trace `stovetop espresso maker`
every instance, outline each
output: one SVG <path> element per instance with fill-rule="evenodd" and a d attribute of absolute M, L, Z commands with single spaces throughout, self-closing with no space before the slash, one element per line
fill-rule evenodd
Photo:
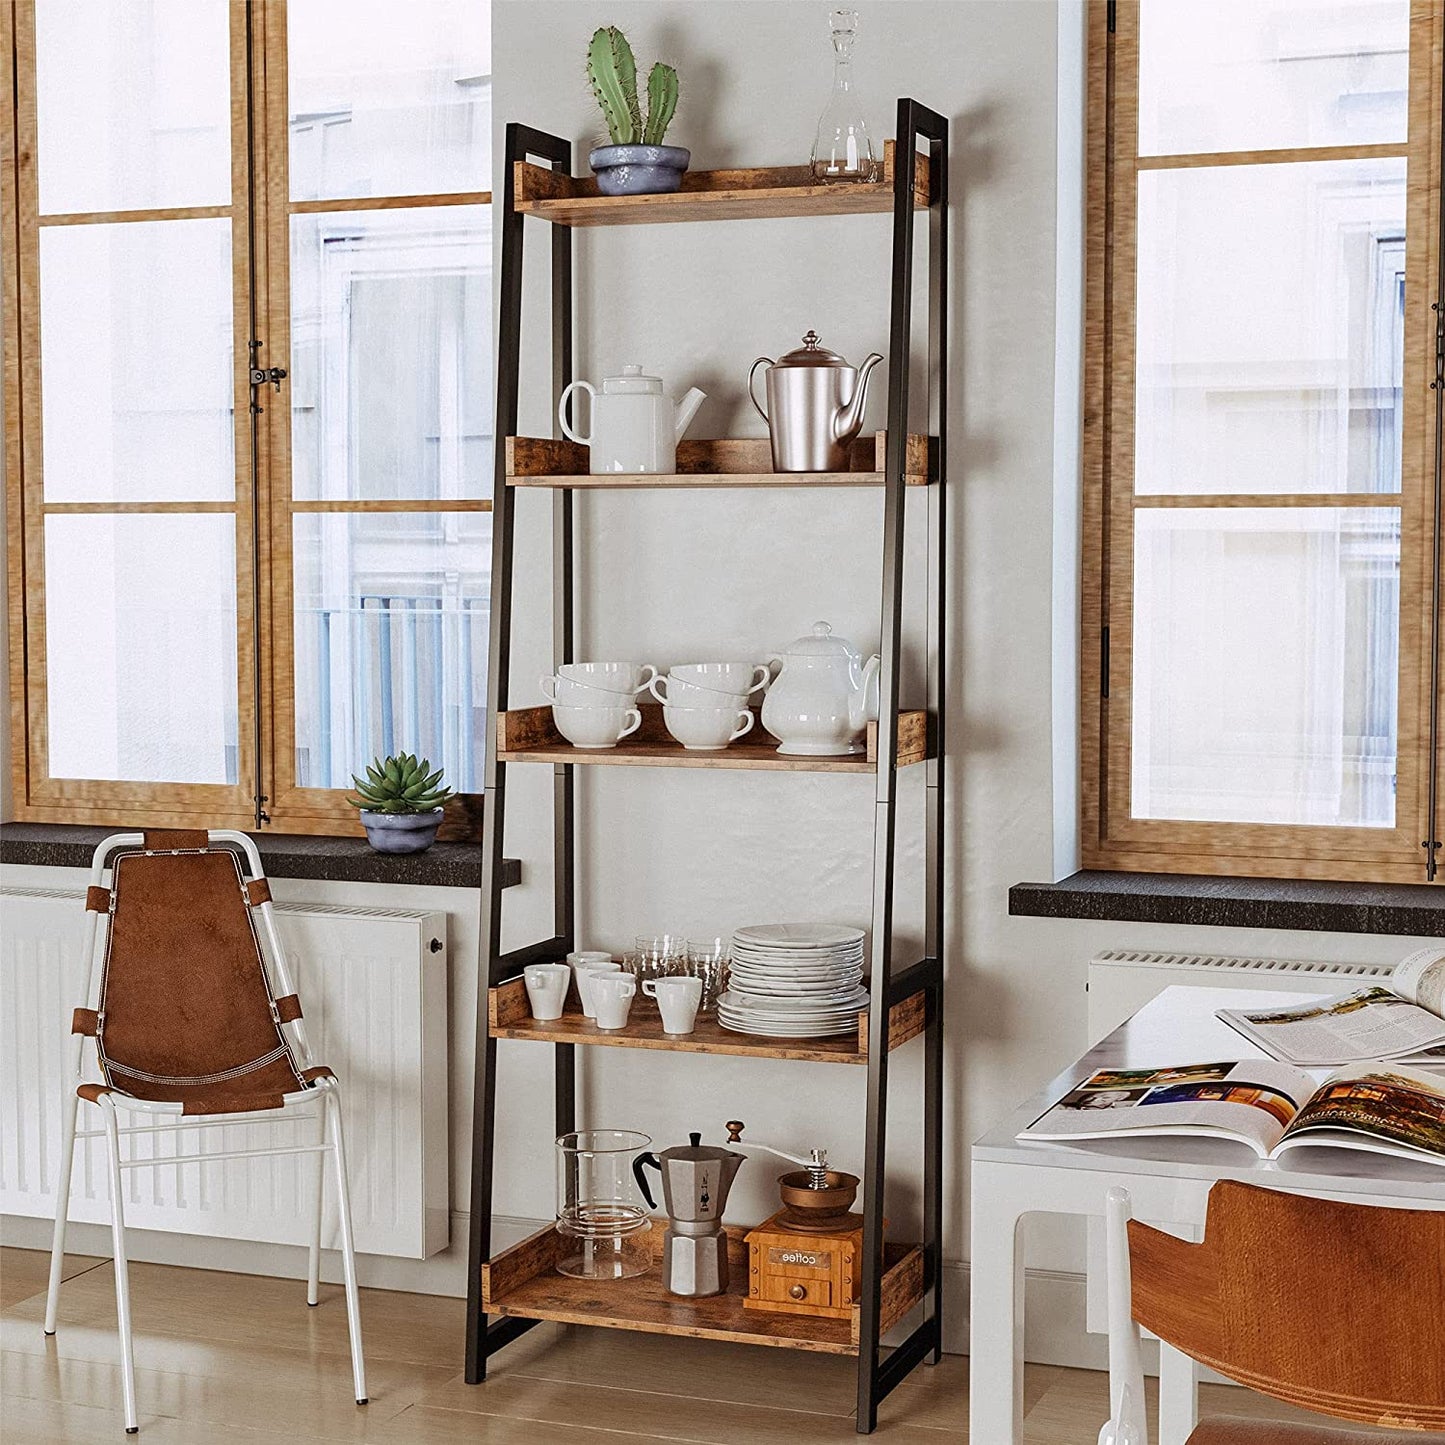
<path fill-rule="evenodd" d="M 638 1154 L 633 1163 L 633 1172 L 641 1193 L 650 1207 L 656 1207 L 643 1168 L 656 1168 L 661 1175 L 669 1226 L 664 1237 L 663 1278 L 668 1292 L 685 1297 L 711 1296 L 724 1292 L 728 1284 L 728 1249 L 722 1219 L 729 1189 L 746 1155 L 723 1147 L 702 1145 L 700 1132 L 692 1132 L 689 1145 Z"/>

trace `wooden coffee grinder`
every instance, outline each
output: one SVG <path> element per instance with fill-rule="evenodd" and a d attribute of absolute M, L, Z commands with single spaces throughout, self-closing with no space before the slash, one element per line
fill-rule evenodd
<path fill-rule="evenodd" d="M 859 1300 L 863 1238 L 863 1215 L 850 1212 L 860 1184 L 859 1177 L 829 1169 L 826 1150 L 814 1149 L 806 1160 L 751 1141 L 746 1147 L 765 1150 L 804 1168 L 784 1175 L 778 1180 L 783 1208 L 745 1236 L 749 1249 L 748 1291 L 744 1301 L 746 1308 L 841 1319 L 851 1319 Z M 739 1143 L 744 1125 L 738 1121 L 728 1122 L 728 1143 Z"/>

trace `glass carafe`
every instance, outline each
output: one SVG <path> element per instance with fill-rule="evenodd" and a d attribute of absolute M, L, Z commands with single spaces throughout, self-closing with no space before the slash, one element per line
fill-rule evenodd
<path fill-rule="evenodd" d="M 811 158 L 812 171 L 816 180 L 823 182 L 870 182 L 879 179 L 880 167 L 854 89 L 852 70 L 852 53 L 857 34 L 858 16 L 855 10 L 839 9 L 831 12 L 829 18 L 834 56 L 834 71 L 832 93 L 819 121 Z"/>
<path fill-rule="evenodd" d="M 644 1273 L 653 1264 L 646 1236 L 652 1225 L 634 1181 L 633 1159 L 652 1144 L 648 1135 L 632 1130 L 594 1129 L 563 1134 L 557 1138 L 557 1231 L 568 1242 L 555 1267 L 564 1275 L 592 1279 L 621 1279 Z"/>

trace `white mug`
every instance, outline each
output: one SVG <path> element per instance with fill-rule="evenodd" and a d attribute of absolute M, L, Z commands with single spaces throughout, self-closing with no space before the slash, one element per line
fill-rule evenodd
<path fill-rule="evenodd" d="M 584 1016 L 588 1018 L 595 1018 L 595 1004 L 591 986 L 594 975 L 621 972 L 621 964 L 615 960 L 608 958 L 576 963 L 574 967 L 578 993 Z"/>
<path fill-rule="evenodd" d="M 661 1015 L 664 1032 L 673 1035 L 684 1035 L 692 1033 L 702 996 L 703 982 L 700 978 L 688 976 L 668 976 L 644 981 L 643 992 L 657 1001 Z"/>
<path fill-rule="evenodd" d="M 630 973 L 593 973 L 590 982 L 596 1022 L 599 1028 L 612 1031 L 626 1028 L 632 1000 L 638 988 L 635 979 Z"/>
<path fill-rule="evenodd" d="M 680 707 L 669 704 L 664 707 L 664 720 L 669 733 L 688 750 L 720 750 L 749 731 L 756 719 L 750 710 L 732 705 L 720 708 Z"/>
<path fill-rule="evenodd" d="M 634 693 L 610 689 L 588 682 L 583 682 L 556 675 L 549 674 L 539 678 L 539 689 L 549 703 L 578 707 L 627 707 L 632 704 Z"/>
<path fill-rule="evenodd" d="M 562 1016 L 568 988 L 571 978 L 571 968 L 561 962 L 528 965 L 524 971 L 524 980 L 532 1015 L 537 1020 L 556 1020 Z"/>
<path fill-rule="evenodd" d="M 555 725 L 564 738 L 577 747 L 596 749 L 614 748 L 618 741 L 636 731 L 641 725 L 641 713 L 637 708 L 624 706 L 606 707 L 582 707 L 553 704 L 552 711 Z"/>
<path fill-rule="evenodd" d="M 657 668 L 653 665 L 628 662 L 573 662 L 560 665 L 557 670 L 557 677 L 606 690 L 634 694 L 646 687 L 657 674 Z"/>

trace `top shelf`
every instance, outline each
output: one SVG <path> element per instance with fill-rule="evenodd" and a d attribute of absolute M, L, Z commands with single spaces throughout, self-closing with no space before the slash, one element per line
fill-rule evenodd
<path fill-rule="evenodd" d="M 885 141 L 883 179 L 879 182 L 818 184 L 807 166 L 687 172 L 676 193 L 612 197 L 600 196 L 594 179 L 570 176 L 530 162 L 516 162 L 514 210 L 562 225 L 586 226 L 887 213 L 893 209 L 894 141 Z M 915 207 L 927 208 L 931 192 L 930 158 L 919 154 L 916 171 Z"/>

